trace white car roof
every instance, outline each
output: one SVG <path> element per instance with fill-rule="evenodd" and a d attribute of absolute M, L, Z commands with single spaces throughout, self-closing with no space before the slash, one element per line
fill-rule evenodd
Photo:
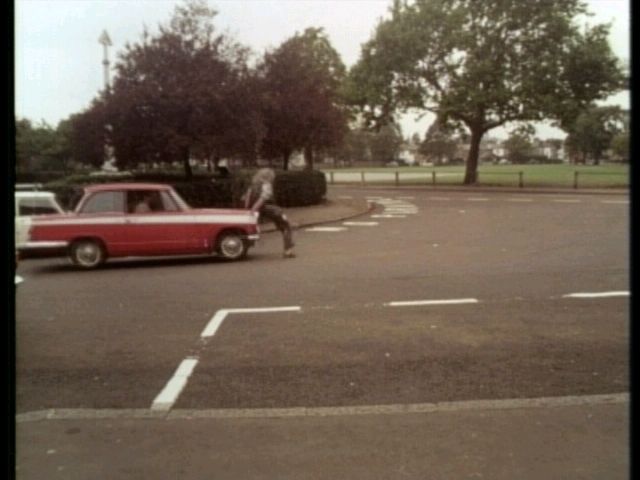
<path fill-rule="evenodd" d="M 19 192 L 15 192 L 15 197 L 18 198 L 49 198 L 54 196 L 56 195 L 52 192 L 37 191 L 29 192 L 25 191 L 21 191 Z"/>

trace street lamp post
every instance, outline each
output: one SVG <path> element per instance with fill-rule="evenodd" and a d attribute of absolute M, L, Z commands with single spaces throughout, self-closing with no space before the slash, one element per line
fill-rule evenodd
<path fill-rule="evenodd" d="M 104 30 L 98 40 L 103 46 L 103 61 L 102 63 L 104 67 L 104 83 L 105 93 L 108 93 L 110 87 L 109 80 L 109 68 L 108 47 L 112 45 L 111 40 L 106 30 Z"/>
<path fill-rule="evenodd" d="M 111 138 L 112 126 L 107 123 L 104 127 L 104 161 L 102 166 L 102 170 L 109 171 L 117 170 L 115 163 L 114 149 L 111 143 Z M 105 99 L 109 95 L 110 91 L 109 66 L 108 47 L 112 45 L 111 40 L 106 30 L 103 31 L 97 42 L 103 45 L 103 62 L 102 62 L 104 69 L 104 93 Z"/>

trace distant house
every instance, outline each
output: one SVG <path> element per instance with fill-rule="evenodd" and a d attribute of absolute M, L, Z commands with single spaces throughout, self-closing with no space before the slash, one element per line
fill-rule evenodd
<path fill-rule="evenodd" d="M 564 141 L 559 139 L 546 139 L 544 140 L 536 140 L 534 143 L 534 155 L 545 157 L 552 161 L 558 161 L 567 162 L 568 160 L 566 157 L 564 147 Z"/>
<path fill-rule="evenodd" d="M 398 155 L 398 159 L 402 162 L 408 165 L 417 165 L 419 162 L 419 154 L 417 150 L 417 147 L 412 144 L 405 144 L 400 147 L 400 150 Z"/>

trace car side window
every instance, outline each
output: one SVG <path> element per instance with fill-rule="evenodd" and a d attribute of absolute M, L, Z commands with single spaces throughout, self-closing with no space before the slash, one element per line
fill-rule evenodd
<path fill-rule="evenodd" d="M 19 207 L 19 215 L 22 216 L 40 215 L 47 214 L 56 214 L 61 212 L 52 205 L 48 200 L 35 198 L 36 199 L 24 199 L 20 200 Z"/>
<path fill-rule="evenodd" d="M 124 213 L 124 192 L 112 191 L 106 191 L 104 192 L 97 192 L 90 197 L 81 209 L 81 213 Z"/>
<path fill-rule="evenodd" d="M 142 190 L 138 191 L 129 191 L 127 198 L 127 211 L 130 213 L 143 213 L 156 212 L 177 211 L 178 209 L 175 203 L 164 191 L 150 190 Z"/>
<path fill-rule="evenodd" d="M 162 203 L 165 211 L 179 211 L 179 209 L 176 203 L 172 197 L 166 191 L 162 191 L 161 194 Z"/>

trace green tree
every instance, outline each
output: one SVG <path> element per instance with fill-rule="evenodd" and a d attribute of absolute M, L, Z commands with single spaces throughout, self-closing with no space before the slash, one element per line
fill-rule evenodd
<path fill-rule="evenodd" d="M 612 142 L 616 135 L 624 132 L 624 114 L 621 108 L 616 106 L 592 106 L 580 114 L 570 128 L 565 142 L 570 151 L 581 158 L 581 163 L 585 163 L 587 158 L 591 158 L 596 166 L 600 161 L 604 152 L 612 146 Z"/>
<path fill-rule="evenodd" d="M 168 25 L 161 25 L 157 35 L 151 36 L 145 31 L 140 42 L 126 47 L 117 64 L 112 90 L 105 97 L 108 123 L 113 127 L 113 142 L 119 167 L 134 166 L 138 163 L 177 160 L 182 163 L 187 179 L 192 175 L 189 161 L 194 151 L 206 152 L 216 158 L 247 150 L 245 132 L 249 136 L 257 131 L 251 117 L 251 89 L 241 86 L 249 77 L 246 63 L 248 51 L 223 34 L 216 34 L 213 23 L 216 12 L 203 0 L 187 0 L 176 7 Z"/>
<path fill-rule="evenodd" d="M 371 158 L 373 162 L 383 165 L 391 161 L 397 161 L 403 141 L 401 130 L 397 124 L 388 124 L 381 127 L 379 131 L 370 135 L 370 144 Z"/>
<path fill-rule="evenodd" d="M 370 132 L 360 129 L 352 129 L 346 134 L 342 143 L 331 151 L 334 158 L 340 161 L 349 163 L 358 162 L 365 162 L 370 160 L 370 152 L 369 145 L 371 134 Z"/>
<path fill-rule="evenodd" d="M 263 112 L 266 130 L 262 152 L 268 158 L 280 157 L 283 161 L 283 168 L 288 170 L 289 158 L 295 150 L 304 151 L 307 168 L 313 168 L 313 152 L 339 145 L 347 131 L 347 116 L 340 93 L 346 70 L 338 54 L 321 28 L 308 28 L 301 34 L 297 34 L 282 44 L 274 51 L 266 53 L 259 69 L 263 83 Z"/>
<path fill-rule="evenodd" d="M 611 147 L 612 151 L 617 158 L 625 162 L 629 161 L 630 152 L 629 133 L 628 131 L 624 131 L 619 133 L 614 136 L 611 143 Z"/>
<path fill-rule="evenodd" d="M 106 107 L 104 98 L 95 98 L 90 107 L 81 112 L 71 115 L 68 120 L 70 131 L 69 133 L 71 156 L 77 163 L 94 167 L 99 167 L 105 162 L 105 148 L 107 117 Z"/>
<path fill-rule="evenodd" d="M 43 121 L 35 126 L 29 119 L 17 119 L 16 124 L 16 165 L 19 170 L 24 171 L 47 170 L 65 170 L 70 156 L 70 142 L 68 126 L 68 122 L 60 122 L 56 129 Z"/>
<path fill-rule="evenodd" d="M 504 141 L 503 146 L 506 151 L 506 157 L 511 163 L 518 164 L 522 164 L 528 162 L 533 150 L 533 143 L 530 131 L 515 131 L 510 133 L 508 139 Z"/>
<path fill-rule="evenodd" d="M 452 131 L 439 119 L 437 118 L 430 126 L 425 135 L 425 139 L 420 143 L 419 152 L 437 165 L 442 164 L 445 159 L 451 160 L 456 153 L 458 142 L 452 137 Z"/>
<path fill-rule="evenodd" d="M 605 98 L 624 86 L 624 76 L 618 60 L 613 55 L 607 41 L 608 26 L 580 27 L 577 17 L 587 11 L 581 0 L 565 0 L 561 2 L 509 0 L 499 1 L 453 0 L 417 0 L 411 3 L 395 0 L 390 18 L 379 24 L 372 39 L 363 46 L 361 58 L 351 71 L 348 91 L 352 102 L 358 105 L 368 123 L 382 123 L 392 118 L 399 109 L 418 108 L 433 112 L 449 124 L 462 125 L 470 132 L 471 139 L 464 184 L 476 183 L 480 142 L 487 131 L 511 122 L 528 122 L 549 119 L 569 123 L 586 103 Z"/>

